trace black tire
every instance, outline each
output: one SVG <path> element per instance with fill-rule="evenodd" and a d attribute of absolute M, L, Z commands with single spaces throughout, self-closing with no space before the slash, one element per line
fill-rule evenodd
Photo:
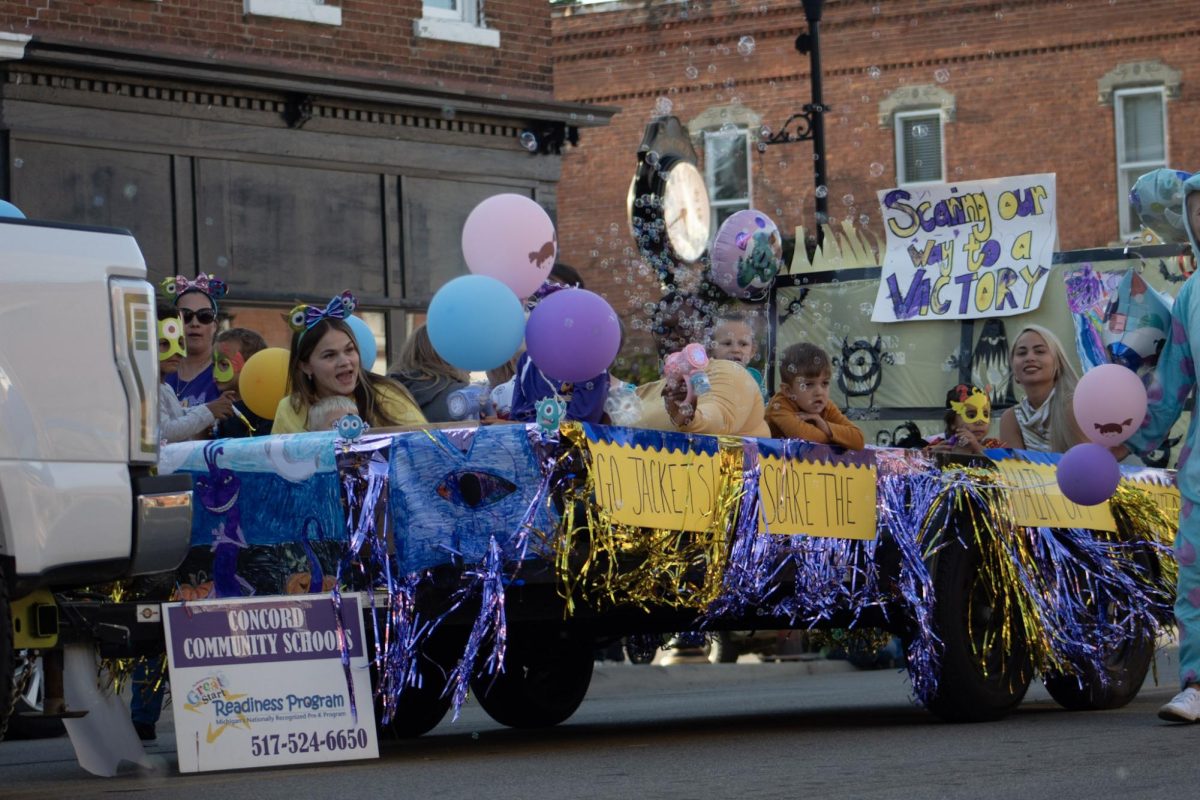
<path fill-rule="evenodd" d="M 6 691 L 5 687 L 13 687 L 14 655 L 12 637 L 12 622 L 8 599 L 8 587 L 3 565 L 0 563 L 0 730 L 12 711 L 12 695 L 10 690 Z"/>
<path fill-rule="evenodd" d="M 928 705 L 929 710 L 944 720 L 954 722 L 981 722 L 1001 719 L 1017 708 L 1027 692 L 1032 676 L 1031 655 L 1013 610 L 998 606 L 999 599 L 991 593 L 980 573 L 981 556 L 975 545 L 964 546 L 954 538 L 939 551 L 933 566 L 934 599 L 933 620 L 943 645 L 941 669 L 936 693 Z M 996 646 L 984 649 L 984 641 L 992 641 L 1006 614 L 1010 619 L 1011 643 L 1007 654 Z"/>
<path fill-rule="evenodd" d="M 61 718 L 40 716 L 44 708 L 45 686 L 43 663 L 41 656 L 36 656 L 22 691 L 15 700 L 6 735 L 8 739 L 40 739 L 60 737 L 66 733 L 65 726 Z M 14 682 L 22 679 L 27 650 L 17 652 L 9 662 L 15 665 L 14 675 L 7 685 L 14 686 Z"/>
<path fill-rule="evenodd" d="M 630 663 L 636 665 L 646 665 L 652 663 L 661 645 L 661 636 L 640 636 L 626 637 L 623 641 L 625 656 Z"/>
<path fill-rule="evenodd" d="M 1109 710 L 1122 707 L 1131 702 L 1141 689 L 1152 661 L 1156 645 L 1152 632 L 1140 628 L 1106 658 L 1099 670 L 1090 664 L 1082 668 L 1079 675 L 1052 673 L 1044 676 L 1044 683 L 1051 697 L 1065 709 L 1071 711 Z"/>
<path fill-rule="evenodd" d="M 1092 664 L 1084 665 L 1077 675 L 1050 673 L 1043 676 L 1047 692 L 1065 709 L 1071 711 L 1108 710 L 1125 706 L 1135 698 L 1143 684 L 1152 662 L 1156 645 L 1153 631 L 1139 624 L 1127 639 L 1118 647 L 1108 653 L 1099 668 Z M 1157 580 L 1159 573 L 1158 558 L 1146 548 L 1136 552 L 1134 559 L 1148 580 Z"/>
<path fill-rule="evenodd" d="M 388 724 L 384 725 L 382 703 L 376 699 L 376 717 L 380 733 L 390 738 L 413 738 L 423 735 L 438 725 L 449 710 L 452 700 L 449 695 L 443 696 L 448 682 L 448 678 L 456 663 L 456 652 L 462 651 L 462 638 L 435 632 L 421 649 L 418 665 L 422 680 L 420 686 L 406 686 L 400 694 L 393 717 Z M 459 650 L 453 650 L 456 642 Z"/>
<path fill-rule="evenodd" d="M 739 656 L 738 648 L 731 632 L 727 631 L 715 631 L 707 639 L 706 653 L 710 663 L 736 663 Z"/>
<path fill-rule="evenodd" d="M 594 666 L 593 652 L 594 644 L 591 637 L 569 632 L 547 634 L 529 629 L 510 628 L 504 662 L 504 672 L 497 675 L 477 675 L 471 680 L 472 691 L 483 710 L 497 722 L 515 728 L 538 728 L 554 726 L 568 719 L 578 708 L 587 693 Z"/>

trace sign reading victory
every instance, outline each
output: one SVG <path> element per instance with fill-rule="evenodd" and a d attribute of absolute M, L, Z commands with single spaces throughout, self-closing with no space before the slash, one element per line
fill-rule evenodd
<path fill-rule="evenodd" d="M 880 282 L 872 316 L 874 322 L 953 319 L 971 319 L 1022 314 L 1038 308 L 1049 275 L 1057 232 L 1055 208 L 1055 174 L 1037 174 L 981 181 L 888 189 L 878 192 L 886 234 L 886 248 Z"/>

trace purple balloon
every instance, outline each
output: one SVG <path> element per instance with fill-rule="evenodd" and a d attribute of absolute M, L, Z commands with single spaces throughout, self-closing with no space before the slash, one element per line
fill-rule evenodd
<path fill-rule="evenodd" d="M 1090 506 L 1102 503 L 1112 497 L 1121 479 L 1121 473 L 1117 460 L 1106 447 L 1093 443 L 1083 443 L 1073 447 L 1062 456 L 1057 466 L 1057 482 L 1064 496 L 1078 505 Z"/>
<path fill-rule="evenodd" d="M 531 360 L 548 378 L 564 382 L 582 382 L 593 378 L 607 370 L 615 358 L 620 347 L 621 331 L 616 313 L 602 297 L 585 289 L 571 288 L 557 291 L 541 300 L 531 313 L 525 328 L 526 347 Z"/>

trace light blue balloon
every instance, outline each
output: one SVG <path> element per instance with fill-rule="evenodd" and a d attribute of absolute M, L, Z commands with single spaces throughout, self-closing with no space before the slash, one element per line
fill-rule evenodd
<path fill-rule="evenodd" d="M 431 343 L 442 358 L 454 366 L 467 371 L 483 371 L 495 368 L 509 361 L 520 346 L 524 335 L 525 319 L 523 307 L 516 295 L 507 285 L 489 276 L 472 274 L 453 279 L 441 287 L 431 300 L 427 315 L 427 330 Z"/>
<path fill-rule="evenodd" d="M 0 200 L 0 217 L 25 219 L 26 215 L 17 207 L 8 201 Z"/>
<path fill-rule="evenodd" d="M 369 371 L 373 366 L 377 357 L 377 347 L 374 335 L 363 319 L 353 316 L 349 316 L 346 321 L 353 331 L 356 344 L 359 351 L 360 361 L 363 369 Z"/>

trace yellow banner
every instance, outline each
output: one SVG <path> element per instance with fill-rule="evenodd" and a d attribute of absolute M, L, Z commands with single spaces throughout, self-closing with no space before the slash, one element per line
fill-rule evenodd
<path fill-rule="evenodd" d="M 783 535 L 803 535 L 872 540 L 876 535 L 876 470 L 874 466 L 857 466 L 782 459 L 770 456 L 761 458 L 760 493 L 762 509 L 758 530 Z"/>
<path fill-rule="evenodd" d="M 1172 521 L 1177 521 L 1179 517 L 1181 499 L 1178 490 L 1175 486 L 1167 486 L 1135 480 L 1136 481 L 1127 481 L 1127 485 L 1132 486 L 1147 492 L 1151 496 L 1167 518 Z"/>
<path fill-rule="evenodd" d="M 1019 526 L 1040 527 L 1081 528 L 1096 530 L 1116 531 L 1116 524 L 1107 502 L 1091 506 L 1081 506 L 1067 499 L 1058 486 L 1055 466 L 1032 463 L 1014 459 L 996 461 L 1003 485 L 1007 488 L 1014 512 L 1014 520 Z"/>
<path fill-rule="evenodd" d="M 588 445 L 592 455 L 597 504 L 618 524 L 681 531 L 706 531 L 711 524 L 716 511 L 720 486 L 719 455 L 645 449 L 593 440 Z"/>

